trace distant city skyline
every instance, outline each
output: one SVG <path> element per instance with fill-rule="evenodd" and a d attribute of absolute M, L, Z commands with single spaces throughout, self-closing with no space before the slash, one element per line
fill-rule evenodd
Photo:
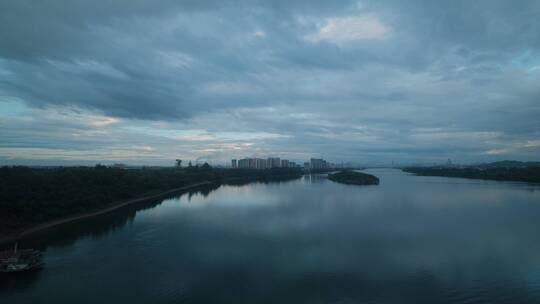
<path fill-rule="evenodd" d="M 473 163 L 503 160 L 540 160 L 540 6 L 538 1 L 373 1 L 232 1 L 157 2 L 148 0 L 134 1 L 0 1 L 0 165 L 92 165 L 98 163 L 113 164 L 173 166 L 176 159 L 206 162 L 216 165 L 230 165 L 230 159 L 278 157 L 301 163 L 311 158 L 325 158 L 332 162 L 350 162 L 360 164 L 380 164 L 443 163 L 450 159 L 455 163 Z"/>

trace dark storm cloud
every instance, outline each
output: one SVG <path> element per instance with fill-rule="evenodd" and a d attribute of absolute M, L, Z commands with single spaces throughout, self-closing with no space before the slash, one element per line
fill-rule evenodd
<path fill-rule="evenodd" d="M 497 154 L 528 158 L 540 149 L 536 144 L 540 136 L 540 22 L 540 3 L 535 1 L 166 1 L 4 1 L 0 3 L 0 101 L 19 101 L 33 108 L 70 107 L 128 120 L 164 121 L 176 124 L 172 129 L 203 129 L 209 132 L 268 132 L 283 136 L 264 140 L 245 153 L 322 153 L 354 160 L 357 155 L 391 155 L 409 159 L 445 153 L 468 159 Z M 65 148 L 60 139 L 54 139 L 50 145 Z M 11 130 L 0 135 L 12 138 L 15 131 Z M 37 119 L 33 121 L 36 131 L 43 122 Z M 20 146 L 44 145 L 28 141 Z M 31 139 L 31 126 L 23 136 Z"/>

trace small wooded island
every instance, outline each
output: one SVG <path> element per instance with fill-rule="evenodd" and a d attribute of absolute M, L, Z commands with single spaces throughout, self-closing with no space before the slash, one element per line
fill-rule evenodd
<path fill-rule="evenodd" d="M 369 174 L 353 171 L 348 170 L 346 171 L 342 171 L 328 175 L 328 179 L 332 180 L 332 181 L 345 184 L 360 185 L 379 185 L 379 179 L 375 176 Z"/>

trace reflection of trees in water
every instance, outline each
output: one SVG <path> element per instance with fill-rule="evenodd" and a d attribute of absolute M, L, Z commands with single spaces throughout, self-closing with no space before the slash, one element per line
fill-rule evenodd
<path fill-rule="evenodd" d="M 76 221 L 48 229 L 44 231 L 25 238 L 18 241 L 20 248 L 31 248 L 38 249 L 45 252 L 47 248 L 51 246 L 58 247 L 65 247 L 73 245 L 76 241 L 82 238 L 99 238 L 111 233 L 122 228 L 127 224 L 133 222 L 137 212 L 154 208 L 159 205 L 165 200 L 169 198 L 174 198 L 179 199 L 183 196 L 187 195 L 189 200 L 194 195 L 202 195 L 206 197 L 213 191 L 219 188 L 220 184 L 212 184 L 198 187 L 182 193 L 160 199 L 156 199 L 133 204 L 125 206 L 117 210 L 91 218 Z M 40 270 L 29 273 L 22 273 L 14 275 L 4 276 L 0 275 L 0 294 L 7 292 L 18 292 L 32 287 L 40 280 Z M 5 247 L 0 250 L 9 249 L 9 247 Z"/>
<path fill-rule="evenodd" d="M 241 179 L 235 179 L 237 180 L 231 179 L 226 181 L 222 183 L 223 185 L 232 186 L 239 186 L 237 187 L 243 186 L 249 184 L 278 184 L 287 183 L 297 179 L 300 178 L 295 176 L 287 177 L 273 176 L 269 176 L 263 179 L 249 179 L 245 178 Z"/>
<path fill-rule="evenodd" d="M 158 199 L 149 200 L 125 206 L 121 208 L 105 214 L 90 218 L 72 222 L 48 229 L 42 232 L 25 238 L 19 241 L 19 246 L 26 248 L 30 247 L 43 250 L 50 246 L 57 246 L 61 247 L 70 246 L 79 239 L 84 237 L 97 238 L 101 237 L 122 228 L 127 224 L 133 222 L 137 212 L 154 208 L 159 205 L 165 200 L 171 198 L 180 198 L 186 195 L 190 198 L 194 195 L 202 194 L 205 198 L 211 192 L 220 187 L 220 184 L 213 184 L 198 187 L 182 193 Z"/>
<path fill-rule="evenodd" d="M 136 216 L 137 212 L 154 208 L 160 205 L 164 200 L 173 198 L 179 199 L 186 195 L 189 201 L 193 196 L 200 195 L 206 197 L 213 191 L 221 187 L 221 184 L 215 183 L 188 190 L 179 194 L 166 196 L 162 198 L 145 201 L 128 205 L 116 210 L 90 218 L 79 220 L 50 228 L 19 240 L 19 248 L 33 248 L 46 252 L 48 247 L 65 247 L 72 246 L 78 239 L 87 238 L 95 239 L 100 238 L 124 227 L 128 224 L 132 223 Z M 23 273 L 12 276 L 0 276 L 0 294 L 7 292 L 18 292 L 32 287 L 39 281 L 40 275 L 40 271 L 29 273 Z M 284 178 L 276 179 L 269 178 L 262 181 L 242 180 L 229 181 L 222 184 L 234 186 L 241 186 L 252 183 L 272 184 L 286 182 L 298 178 L 282 179 Z M 12 244 L 7 244 L 1 247 L 0 250 L 9 249 Z"/>
<path fill-rule="evenodd" d="M 133 222 L 137 212 L 154 208 L 159 205 L 166 199 L 174 198 L 179 199 L 185 195 L 189 201 L 194 195 L 201 195 L 206 198 L 213 191 L 219 188 L 221 184 L 214 183 L 214 184 L 205 185 L 185 191 L 179 194 L 166 196 L 162 198 L 145 201 L 125 206 L 121 208 L 108 213 L 93 217 L 76 221 L 53 227 L 24 238 L 18 241 L 20 248 L 33 248 L 43 250 L 50 246 L 57 246 L 61 247 L 70 246 L 79 239 L 84 237 L 97 238 L 115 231 L 123 227 L 127 224 Z M 286 180 L 268 179 L 256 182 L 265 184 L 280 183 L 295 179 L 291 178 Z M 237 181 L 223 183 L 227 185 L 240 186 L 255 182 L 248 180 Z"/>
<path fill-rule="evenodd" d="M 162 198 L 145 201 L 125 206 L 111 212 L 94 217 L 80 220 L 53 227 L 19 240 L 19 246 L 22 248 L 33 248 L 43 250 L 50 246 L 56 246 L 63 247 L 71 245 L 81 238 L 87 237 L 94 238 L 98 238 L 113 232 L 123 227 L 127 224 L 133 222 L 137 212 L 154 208 L 159 205 L 166 199 L 174 198 L 179 199 L 185 195 L 190 202 L 193 196 L 198 195 L 206 197 L 213 191 L 218 189 L 222 184 L 213 184 L 205 185 L 174 195 L 170 195 Z M 288 182 L 297 178 L 292 178 L 288 179 L 267 179 L 256 183 L 268 184 Z M 223 183 L 227 185 L 240 186 L 255 182 L 247 180 L 238 180 L 230 182 Z"/>
<path fill-rule="evenodd" d="M 308 183 L 321 183 L 326 181 L 327 179 L 327 174 L 307 174 L 303 176 L 303 180 Z"/>
<path fill-rule="evenodd" d="M 201 195 L 206 198 L 211 192 L 218 189 L 221 185 L 219 184 L 212 184 L 208 185 L 202 186 L 196 189 L 189 190 L 188 192 L 175 197 L 175 199 L 179 199 L 183 195 L 187 194 L 187 198 L 189 202 L 194 195 Z"/>

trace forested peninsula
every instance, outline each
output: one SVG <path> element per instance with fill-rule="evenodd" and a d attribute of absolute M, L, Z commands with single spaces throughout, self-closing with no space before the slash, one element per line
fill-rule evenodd
<path fill-rule="evenodd" d="M 255 181 L 277 181 L 299 178 L 302 174 L 302 170 L 294 168 L 278 168 L 263 170 L 239 169 L 220 169 L 212 168 L 207 165 L 182 168 L 148 168 L 128 169 L 108 167 L 100 165 L 93 167 L 73 167 L 35 168 L 18 166 L 0 168 L 0 238 L 45 223 L 68 217 L 92 213 L 143 197 L 155 197 L 162 193 L 167 193 L 172 190 L 188 188 L 192 185 L 209 184 L 240 184 Z"/>

